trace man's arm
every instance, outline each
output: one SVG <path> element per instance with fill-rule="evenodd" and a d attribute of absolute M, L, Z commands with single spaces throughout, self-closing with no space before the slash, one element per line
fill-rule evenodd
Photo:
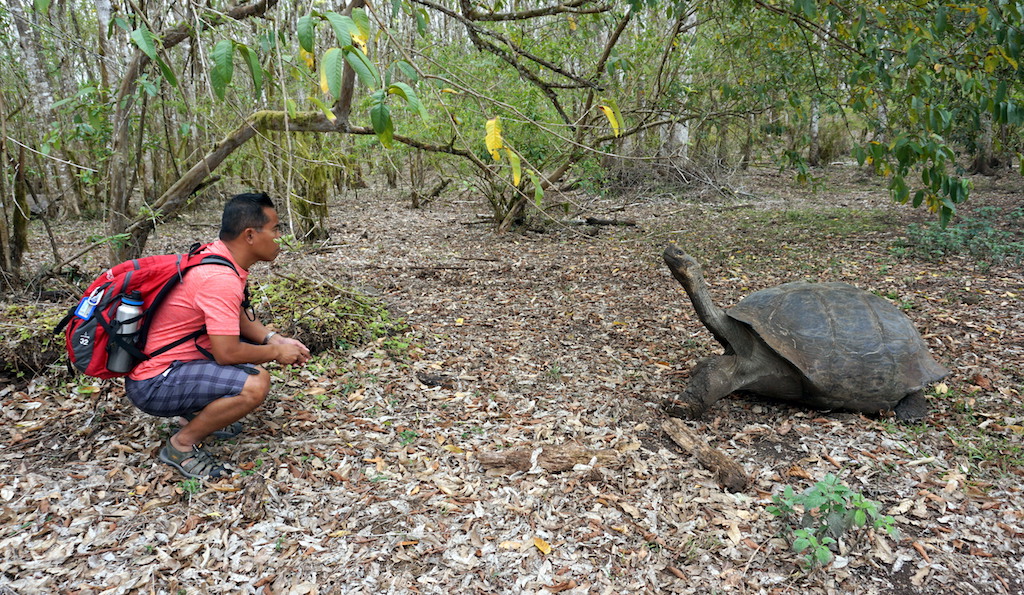
<path fill-rule="evenodd" d="M 244 308 L 240 314 L 239 325 L 241 337 L 253 343 L 260 344 L 264 344 L 270 330 L 258 320 L 250 320 Z"/>
<path fill-rule="evenodd" d="M 303 364 L 311 357 L 307 347 L 299 341 L 274 334 L 265 346 L 263 342 L 270 330 L 257 320 L 250 320 L 243 311 L 240 315 L 239 327 L 241 335 L 210 335 L 213 355 L 218 364 L 229 365 L 242 363 L 259 364 L 275 361 L 284 364 Z"/>

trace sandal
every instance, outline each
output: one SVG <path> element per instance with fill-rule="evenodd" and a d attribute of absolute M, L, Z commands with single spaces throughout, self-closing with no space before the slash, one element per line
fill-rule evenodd
<path fill-rule="evenodd" d="M 219 479 L 232 475 L 232 471 L 206 451 L 201 444 L 194 445 L 190 451 L 178 451 L 169 440 L 160 451 L 158 457 L 162 461 L 172 466 L 188 478 L 209 479 Z"/>
<path fill-rule="evenodd" d="M 244 426 L 241 421 L 236 421 L 221 429 L 217 430 L 210 434 L 213 438 L 220 440 L 228 440 L 236 437 L 242 433 Z M 189 422 L 197 416 L 198 412 L 195 412 L 185 415 L 180 416 Z"/>

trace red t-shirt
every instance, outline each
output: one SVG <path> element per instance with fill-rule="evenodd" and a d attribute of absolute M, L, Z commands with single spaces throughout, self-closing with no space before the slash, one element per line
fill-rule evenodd
<path fill-rule="evenodd" d="M 226 266 L 213 264 L 197 266 L 190 270 L 180 285 L 170 292 L 152 321 L 144 352 L 149 352 L 171 343 L 205 326 L 208 334 L 202 335 L 195 341 L 187 341 L 164 353 L 142 362 L 133 369 L 128 378 L 135 380 L 144 380 L 162 374 L 173 361 L 188 361 L 207 358 L 196 347 L 196 342 L 208 352 L 211 348 L 209 334 L 233 336 L 240 335 L 241 304 L 244 298 L 244 287 L 249 272 L 238 266 L 226 246 L 219 240 L 211 244 L 204 253 L 223 255 L 234 264 L 236 271 Z"/>

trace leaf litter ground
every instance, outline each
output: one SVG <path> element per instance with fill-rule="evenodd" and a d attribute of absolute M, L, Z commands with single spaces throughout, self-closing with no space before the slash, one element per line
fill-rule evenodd
<path fill-rule="evenodd" d="M 1022 417 L 1019 404 L 1024 376 L 1024 323 L 1019 302 L 1024 283 L 1018 261 L 984 265 L 967 255 L 925 260 L 893 250 L 894 241 L 927 215 L 891 204 L 878 183 L 855 172 L 832 173 L 825 192 L 794 188 L 783 174 L 763 170 L 739 182 L 731 194 L 696 192 L 685 201 L 662 194 L 612 199 L 572 197 L 581 214 L 635 220 L 636 227 L 553 226 L 499 236 L 473 220 L 480 203 L 467 196 L 413 211 L 387 193 L 358 192 L 336 199 L 330 244 L 254 268 L 255 282 L 279 272 L 370 290 L 407 321 L 413 331 L 343 351 L 325 352 L 303 370 L 279 369 L 271 396 L 239 439 L 211 446 L 243 471 L 233 481 L 216 484 L 187 483 L 154 457 L 171 424 L 134 411 L 116 381 L 95 387 L 55 375 L 1 390 L 4 450 L 0 454 L 0 592 L 9 593 L 877 593 L 1016 593 L 1024 589 L 1024 497 L 1021 493 Z M 681 390 L 695 361 L 718 350 L 659 257 L 667 242 L 680 244 L 703 263 L 715 298 L 723 307 L 758 289 L 797 279 L 846 281 L 894 300 L 914 320 L 937 359 L 951 371 L 946 394 L 930 394 L 934 412 L 921 424 L 801 409 L 735 395 L 688 426 L 746 469 L 752 483 L 742 494 L 723 491 L 710 473 L 661 433 L 660 400 Z M 863 532 L 843 539 L 834 561 L 823 569 L 804 571 L 767 506 L 788 485 L 801 492 L 831 473 L 895 517 L 899 539 Z M 571 443 L 596 451 L 614 449 L 617 457 L 554 474 L 539 467 L 502 474 L 481 467 L 478 454 Z M 1020 209 L 1019 177 L 1017 182 L 979 180 L 973 208 Z M 202 240 L 215 234 L 216 213 L 200 213 L 157 239 L 155 249 L 178 251 L 181 236 Z"/>

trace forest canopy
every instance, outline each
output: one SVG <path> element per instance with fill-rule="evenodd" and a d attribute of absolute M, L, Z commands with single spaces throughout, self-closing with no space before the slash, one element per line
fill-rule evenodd
<path fill-rule="evenodd" d="M 969 172 L 989 173 L 1020 158 L 1022 9 L 1015 1 L 970 3 L 735 0 L 703 3 L 587 0 L 560 3 L 450 0 L 399 0 L 378 4 L 357 0 L 345 6 L 319 2 L 145 2 L 10 0 L 0 10 L 3 90 L 0 94 L 3 214 L 0 262 L 6 291 L 20 282 L 28 216 L 100 218 L 107 229 L 94 243 L 107 245 L 113 260 L 140 254 L 155 225 L 220 187 L 264 189 L 287 199 L 287 214 L 299 241 L 322 238 L 327 197 L 333 189 L 364 184 L 369 176 L 408 184 L 414 204 L 451 184 L 488 204 L 496 226 L 506 230 L 531 209 L 543 211 L 550 187 L 572 183 L 595 190 L 640 179 L 686 180 L 695 171 L 711 176 L 751 163 L 774 163 L 805 180 L 817 165 L 853 159 L 884 177 L 894 200 L 930 209 L 945 223 L 970 193 Z M 76 259 L 55 249 L 50 270 Z"/>

